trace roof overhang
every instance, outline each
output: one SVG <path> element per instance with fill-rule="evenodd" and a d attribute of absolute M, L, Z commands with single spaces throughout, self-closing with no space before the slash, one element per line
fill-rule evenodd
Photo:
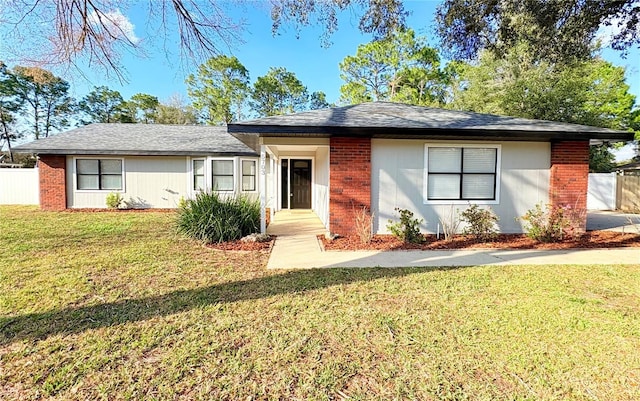
<path fill-rule="evenodd" d="M 489 130 L 485 129 L 409 128 L 381 127 L 310 126 L 229 124 L 227 128 L 230 133 L 236 134 L 251 134 L 263 137 L 320 137 L 343 136 L 400 139 L 460 140 L 491 140 L 514 141 L 530 141 L 545 142 L 561 140 L 589 140 L 595 144 L 599 143 L 629 141 L 634 139 L 634 134 L 630 132 L 619 131 L 599 132 L 562 132 L 537 130 Z"/>
<path fill-rule="evenodd" d="M 104 150 L 89 149 L 85 150 L 81 149 L 44 149 L 24 147 L 15 148 L 15 151 L 21 153 L 31 153 L 39 155 L 65 155 L 78 156 L 85 155 L 108 156 L 196 156 L 229 157 L 239 156 L 252 157 L 258 157 L 259 155 L 253 152 L 213 152 L 201 151 L 197 152 L 187 151 L 158 151 Z"/>

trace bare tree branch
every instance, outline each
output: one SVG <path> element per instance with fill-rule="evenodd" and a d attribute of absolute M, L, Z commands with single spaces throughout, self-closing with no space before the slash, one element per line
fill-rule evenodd
<path fill-rule="evenodd" d="M 146 31 L 149 41 L 137 38 L 133 26 L 126 16 L 127 9 L 139 3 L 134 0 L 18 0 L 0 1 L 0 49 L 6 61 L 18 64 L 28 64 L 49 68 L 56 67 L 66 69 L 74 68 L 82 73 L 81 64 L 96 68 L 116 77 L 121 81 L 126 81 L 126 71 L 122 64 L 122 55 L 127 52 L 141 56 L 145 55 L 144 49 L 156 40 L 164 40 L 165 51 L 177 33 L 182 58 L 197 63 L 227 52 L 237 43 L 241 42 L 242 21 L 233 21 L 226 9 L 249 5 L 253 9 L 262 3 L 245 0 L 228 1 L 216 0 L 149 0 L 146 6 L 148 13 Z M 338 13 L 349 8 L 360 14 L 360 29 L 377 37 L 384 37 L 403 25 L 406 14 L 401 0 L 270 0 L 266 5 L 270 7 L 274 35 L 284 23 L 293 25 L 297 33 L 304 26 L 318 24 L 323 28 L 322 43 L 328 45 L 330 36 L 338 27 Z"/>

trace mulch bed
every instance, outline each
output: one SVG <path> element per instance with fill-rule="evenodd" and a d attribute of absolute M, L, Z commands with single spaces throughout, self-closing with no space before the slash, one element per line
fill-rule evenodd
<path fill-rule="evenodd" d="M 522 234 L 499 234 L 494 241 L 486 242 L 477 242 L 472 236 L 457 235 L 452 240 L 446 241 L 442 238 L 438 240 L 435 235 L 425 235 L 426 242 L 422 244 L 406 244 L 390 235 L 375 235 L 370 244 L 362 244 L 358 238 L 354 236 L 337 238 L 333 240 L 328 240 L 323 235 L 318 236 L 324 246 L 325 250 L 339 251 L 362 250 L 379 250 L 383 251 L 394 250 L 436 250 L 459 249 L 555 249 L 640 247 L 640 234 L 634 233 L 624 233 L 608 231 L 590 231 L 578 238 L 552 243 L 542 243 L 534 240 Z"/>
<path fill-rule="evenodd" d="M 263 242 L 244 242 L 239 240 L 227 242 L 208 244 L 206 246 L 212 249 L 228 251 L 269 251 L 274 243 L 275 236 L 271 236 L 270 240 Z"/>

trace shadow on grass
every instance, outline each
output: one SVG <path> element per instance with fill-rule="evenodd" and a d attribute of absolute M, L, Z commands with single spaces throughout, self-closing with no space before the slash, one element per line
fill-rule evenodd
<path fill-rule="evenodd" d="M 213 304 L 259 299 L 282 294 L 292 294 L 330 287 L 336 285 L 370 281 L 382 278 L 402 277 L 411 274 L 428 271 L 455 269 L 453 268 L 399 268 L 395 269 L 375 268 L 365 269 L 336 269 L 295 271 L 248 280 L 217 284 L 207 287 L 176 291 L 159 295 L 136 299 L 125 299 L 120 301 L 95 305 L 75 307 L 10 317 L 0 317 L 0 345 L 27 339 L 41 340 L 53 335 L 60 334 L 66 335 L 82 332 L 86 330 L 133 322 L 143 321 L 154 317 L 170 315 Z"/>

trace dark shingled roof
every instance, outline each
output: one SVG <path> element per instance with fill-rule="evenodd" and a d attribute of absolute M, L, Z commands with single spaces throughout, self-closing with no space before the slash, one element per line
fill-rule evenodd
<path fill-rule="evenodd" d="M 559 139 L 564 140 L 633 140 L 633 133 L 602 128 L 541 120 L 536 120 L 450 110 L 386 102 L 370 102 L 356 105 L 304 112 L 288 115 L 275 116 L 229 124 L 228 128 L 229 132 L 258 134 L 262 136 L 330 136 L 334 135 L 367 136 L 385 138 L 471 139 L 492 139 L 546 141 Z"/>
<path fill-rule="evenodd" d="M 15 147 L 15 151 L 43 154 L 77 155 L 82 154 L 109 155 L 208 155 L 217 156 L 228 155 L 257 156 L 255 151 L 226 131 L 226 127 L 210 126 L 143 124 L 115 124 L 95 123 L 52 136 Z"/>

